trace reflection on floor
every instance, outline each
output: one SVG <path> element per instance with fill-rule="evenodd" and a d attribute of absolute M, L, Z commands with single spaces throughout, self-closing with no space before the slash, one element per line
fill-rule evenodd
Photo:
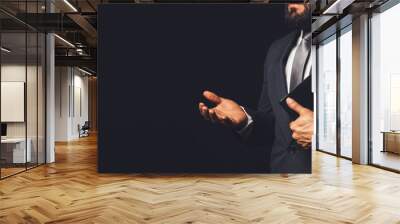
<path fill-rule="evenodd" d="M 26 170 L 26 166 L 28 170 L 29 169 L 37 166 L 37 164 L 33 163 L 32 163 L 25 164 L 11 164 L 7 165 L 3 164 L 1 165 L 3 166 L 0 171 L 1 174 L 1 178 L 4 178 L 18 173 Z"/>
<path fill-rule="evenodd" d="M 398 170 L 400 171 L 400 155 L 398 154 L 393 153 L 389 152 L 382 152 L 377 150 L 375 151 L 374 151 L 372 159 L 373 159 L 373 164 L 375 164 L 393 169 Z"/>
<path fill-rule="evenodd" d="M 399 223 L 400 215 L 400 175 L 395 173 L 369 166 L 356 165 L 347 160 L 342 159 L 319 152 L 313 152 L 313 175 L 291 175 L 284 177 L 277 175 L 249 174 L 172 174 L 168 175 L 146 174 L 97 174 L 97 155 L 96 138 L 90 137 L 66 144 L 56 144 L 56 163 L 42 166 L 0 181 L 0 223 L 161 223 L 227 223 L 231 224 L 250 223 Z"/>

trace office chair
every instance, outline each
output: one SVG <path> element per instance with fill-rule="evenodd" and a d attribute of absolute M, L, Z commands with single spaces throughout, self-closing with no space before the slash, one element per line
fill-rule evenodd
<path fill-rule="evenodd" d="M 85 124 L 84 122 L 83 126 L 80 127 L 80 125 L 78 125 L 79 134 L 79 138 L 84 137 L 90 136 L 89 135 L 89 130 L 90 128 L 89 121 L 85 121 Z"/>

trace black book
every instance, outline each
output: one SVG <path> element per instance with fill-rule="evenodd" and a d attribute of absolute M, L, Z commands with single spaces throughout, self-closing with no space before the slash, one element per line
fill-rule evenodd
<path fill-rule="evenodd" d="M 300 104 L 304 107 L 313 111 L 314 109 L 314 99 L 312 89 L 312 79 L 311 75 L 310 75 L 292 91 L 280 101 L 281 106 L 282 106 L 289 115 L 289 116 L 291 120 L 295 120 L 298 116 L 298 114 L 289 108 L 286 102 L 286 100 L 289 96 L 291 98 Z"/>

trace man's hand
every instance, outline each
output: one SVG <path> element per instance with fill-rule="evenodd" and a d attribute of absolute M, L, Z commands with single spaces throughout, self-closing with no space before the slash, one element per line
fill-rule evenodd
<path fill-rule="evenodd" d="M 311 144 L 312 142 L 312 138 L 314 130 L 314 116 L 313 111 L 310 110 L 304 107 L 291 98 L 287 98 L 286 102 L 289 108 L 299 114 L 299 117 L 294 121 L 289 124 L 290 128 L 293 132 L 292 136 L 296 141 L 296 142 L 304 148 L 308 148 Z"/>
<path fill-rule="evenodd" d="M 212 108 L 208 108 L 204 103 L 200 102 L 199 105 L 199 110 L 204 119 L 219 123 L 236 129 L 240 129 L 242 127 L 247 123 L 247 118 L 246 114 L 242 108 L 235 102 L 229 99 L 224 98 L 219 96 L 212 92 L 208 91 L 204 91 L 202 95 L 216 106 Z"/>

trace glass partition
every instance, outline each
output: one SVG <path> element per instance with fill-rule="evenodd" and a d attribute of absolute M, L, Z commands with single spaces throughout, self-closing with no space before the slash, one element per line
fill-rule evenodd
<path fill-rule="evenodd" d="M 1 35 L 2 54 L 1 59 L 1 101 L 1 125 L 2 129 L 1 144 L 1 170 L 2 178 L 22 171 L 26 169 L 26 163 L 31 161 L 31 151 L 29 147 L 27 149 L 26 138 L 26 107 L 25 103 L 26 95 L 27 55 L 26 40 L 26 32 L 1 33 Z"/>
<path fill-rule="evenodd" d="M 0 152 L 0 178 L 4 178 L 17 173 L 27 170 L 45 162 L 45 61 L 46 57 L 45 50 L 45 46 L 46 42 L 45 35 L 28 24 L 14 17 L 13 13 L 7 14 L 0 12 L 0 44 L 1 50 L 0 65 L 1 69 L 0 78 L 1 83 L 0 88 L 1 95 L 0 100 L 1 137 Z M 44 1 L 18 1 L 17 5 L 15 1 L 6 3 L 4 2 L 0 3 L 0 7 L 7 7 L 7 9 L 16 9 L 14 13 L 20 16 L 25 12 L 32 13 L 39 13 L 43 11 L 43 7 Z"/>
<path fill-rule="evenodd" d="M 45 163 L 46 156 L 45 145 L 45 114 L 46 106 L 45 102 L 46 96 L 45 97 L 46 92 L 45 87 L 46 89 L 46 83 L 45 85 L 46 80 L 45 76 L 46 54 L 45 49 L 46 41 L 45 34 L 41 33 L 38 33 L 38 62 L 37 66 L 38 70 L 37 81 L 37 104 L 38 102 L 37 109 L 37 145 L 38 149 L 37 151 L 38 155 L 37 157 L 37 161 L 39 165 Z"/>
<path fill-rule="evenodd" d="M 38 112 L 37 104 L 38 105 L 37 99 L 38 97 L 38 90 L 37 86 L 38 82 L 38 50 L 37 48 L 38 36 L 36 32 L 31 32 L 31 31 L 27 33 L 27 50 L 28 54 L 27 69 L 27 75 L 26 88 L 27 96 L 26 100 L 27 126 L 27 141 L 28 147 L 27 149 L 31 151 L 30 156 L 31 156 L 30 160 L 27 164 L 27 168 L 33 167 L 37 165 L 38 153 L 37 154 L 38 146 L 37 136 L 38 128 Z"/>
<path fill-rule="evenodd" d="M 44 142 L 38 143 L 43 140 L 43 131 L 40 135 L 39 133 L 44 126 L 43 124 L 41 128 L 38 121 L 44 122 L 44 119 L 39 119 L 40 111 L 44 116 L 44 111 L 42 108 L 44 101 L 44 91 L 45 85 L 43 85 L 43 77 L 42 77 L 44 61 L 44 46 L 45 36 L 37 30 L 28 27 L 27 32 L 27 50 L 28 54 L 27 61 L 27 97 L 26 101 L 27 107 L 27 143 L 31 149 L 31 161 L 27 165 L 28 168 L 34 167 L 43 162 L 44 152 Z M 27 2 L 26 12 L 33 14 L 38 13 L 43 13 L 44 2 L 38 1 Z M 33 17 L 27 22 L 35 24 L 38 24 L 38 17 Z M 39 97 L 43 97 L 41 101 Z"/>

